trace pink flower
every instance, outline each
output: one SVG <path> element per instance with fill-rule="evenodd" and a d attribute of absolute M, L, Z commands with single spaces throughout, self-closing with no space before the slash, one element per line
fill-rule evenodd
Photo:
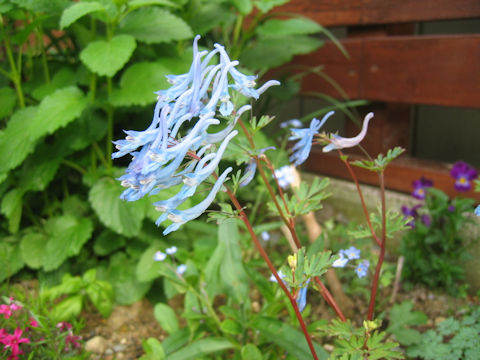
<path fill-rule="evenodd" d="M 63 349 L 67 352 L 70 348 L 74 349 L 73 348 L 79 349 L 81 348 L 81 344 L 78 342 L 83 339 L 82 338 L 81 336 L 74 336 L 74 335 L 70 333 L 70 334 L 66 336 L 65 341 L 65 349 Z"/>
<path fill-rule="evenodd" d="M 30 322 L 29 324 L 30 326 L 35 328 L 39 326 L 38 322 L 33 318 L 30 318 Z"/>
<path fill-rule="evenodd" d="M 9 305 L 2 304 L 1 306 L 0 304 L 0 314 L 3 314 L 5 319 L 8 319 L 12 314 L 12 313 L 11 309 Z"/>
<path fill-rule="evenodd" d="M 61 331 L 67 330 L 71 330 L 72 329 L 72 325 L 70 323 L 66 322 L 60 322 L 56 324 L 56 327 Z"/>
<path fill-rule="evenodd" d="M 7 358 L 10 360 L 14 360 L 18 359 L 18 355 L 23 353 L 23 351 L 19 349 L 19 344 L 24 343 L 30 343 L 30 339 L 21 337 L 23 331 L 19 328 L 16 328 L 13 335 L 6 333 L 1 339 L 5 349 L 9 348 L 11 351 L 11 355 Z"/>

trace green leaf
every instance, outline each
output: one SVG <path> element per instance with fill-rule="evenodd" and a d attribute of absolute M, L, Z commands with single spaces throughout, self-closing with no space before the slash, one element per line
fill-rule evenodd
<path fill-rule="evenodd" d="M 144 282 L 153 280 L 161 275 L 161 269 L 164 265 L 160 262 L 154 260 L 154 256 L 155 252 L 159 250 L 159 244 L 156 240 L 150 247 L 146 249 L 139 259 L 136 269 L 136 275 L 138 280 Z"/>
<path fill-rule="evenodd" d="M 127 15 L 119 24 L 119 32 L 131 35 L 138 40 L 148 44 L 157 43 L 168 42 L 176 40 L 182 40 L 192 38 L 193 34 L 189 26 L 185 21 L 169 12 L 159 8 L 155 7 L 153 8 L 145 8 L 139 9 Z"/>
<path fill-rule="evenodd" d="M 32 95 L 35 99 L 40 100 L 44 98 L 44 97 L 53 93 L 58 89 L 75 85 L 77 81 L 76 75 L 70 68 L 64 67 L 55 73 L 52 79 L 49 83 L 45 83 L 37 87 L 33 90 Z"/>
<path fill-rule="evenodd" d="M 153 92 L 170 87 L 165 77 L 172 72 L 160 63 L 150 62 L 138 62 L 128 68 L 122 75 L 120 82 L 120 88 L 113 91 L 111 97 L 112 104 L 116 106 L 128 106 L 137 105 L 144 106 L 156 102 L 157 97 Z"/>
<path fill-rule="evenodd" d="M 42 266 L 45 249 L 48 239 L 44 234 L 40 233 L 29 233 L 22 237 L 20 245 L 20 249 L 23 260 L 27 266 L 34 269 L 38 269 Z"/>
<path fill-rule="evenodd" d="M 163 341 L 162 345 L 167 355 L 176 351 L 188 343 L 190 335 L 190 330 L 187 326 L 178 330 L 170 335 Z"/>
<path fill-rule="evenodd" d="M 263 37 L 256 43 L 244 51 L 240 58 L 241 63 L 245 66 L 253 70 L 268 69 L 281 65 L 291 60 L 294 55 L 310 53 L 322 46 L 324 42 L 318 39 L 302 35 L 290 35 L 292 36 L 274 37 Z M 269 54 L 268 58 L 265 54 Z"/>
<path fill-rule="evenodd" d="M 5 173 L 19 165 L 34 148 L 36 140 L 42 136 L 42 132 L 34 134 L 31 128 L 37 111 L 37 107 L 29 107 L 16 111 L 7 123 L 7 127 L 2 131 L 0 133 L 0 154 L 8 154 L 8 156 L 4 157 L 0 163 L 0 173 Z"/>
<path fill-rule="evenodd" d="M 304 35 L 313 34 L 322 31 L 323 27 L 314 21 L 307 18 L 294 18 L 286 20 L 272 19 L 267 21 L 260 26 L 256 29 L 256 33 L 262 36 L 273 36 L 280 37 L 292 35 Z"/>
<path fill-rule="evenodd" d="M 123 35 L 115 35 L 109 42 L 102 40 L 91 42 L 80 54 L 80 59 L 90 70 L 98 75 L 112 77 L 127 63 L 136 47 L 136 43 L 134 37 L 125 34 Z"/>
<path fill-rule="evenodd" d="M 171 334 L 179 329 L 179 325 L 178 322 L 177 317 L 174 310 L 169 306 L 163 303 L 157 303 L 154 308 L 154 316 L 155 318 L 162 328 L 164 330 L 168 333 Z"/>
<path fill-rule="evenodd" d="M 88 285 L 85 291 L 93 305 L 94 305 L 103 317 L 106 318 L 111 314 L 113 307 L 113 291 L 112 287 L 109 282 L 104 281 L 96 280 Z"/>
<path fill-rule="evenodd" d="M 18 245 L 12 245 L 7 242 L 11 238 L 2 238 L 2 241 L 0 241 L 0 282 L 2 282 L 16 273 L 23 268 L 24 264 Z"/>
<path fill-rule="evenodd" d="M 255 5 L 261 12 L 265 13 L 269 11 L 273 8 L 286 3 L 291 0 L 255 0 Z"/>
<path fill-rule="evenodd" d="M 227 340 L 220 338 L 205 338 L 193 342 L 179 350 L 171 354 L 169 354 L 168 359 L 171 360 L 190 360 L 197 359 L 204 355 L 226 350 L 233 348 L 233 344 Z"/>
<path fill-rule="evenodd" d="M 242 360 L 262 360 L 263 358 L 262 354 L 258 348 L 253 344 L 247 344 L 242 347 L 241 352 Z"/>
<path fill-rule="evenodd" d="M 227 219 L 221 223 L 218 229 L 218 244 L 214 252 L 205 269 L 207 287 L 211 294 L 216 294 L 220 291 L 226 292 L 240 302 L 244 302 L 248 295 L 248 277 L 243 266 L 241 255 L 241 249 L 239 245 L 239 235 L 236 219 Z"/>
<path fill-rule="evenodd" d="M 229 334 L 237 335 L 242 333 L 243 329 L 243 328 L 240 323 L 234 320 L 230 319 L 227 318 L 221 322 L 221 326 L 220 327 L 223 332 Z"/>
<path fill-rule="evenodd" d="M 231 0 L 231 1 L 233 4 L 238 10 L 242 15 L 246 15 L 250 13 L 252 11 L 253 7 L 252 0 Z"/>
<path fill-rule="evenodd" d="M 55 306 L 49 315 L 52 318 L 57 322 L 70 320 L 80 314 L 82 307 L 83 299 L 83 295 L 74 295 L 76 296 L 71 296 L 65 299 Z"/>
<path fill-rule="evenodd" d="M 105 228 L 100 234 L 100 235 L 95 238 L 93 249 L 96 254 L 102 256 L 108 255 L 120 248 L 124 246 L 126 242 L 125 238 Z"/>
<path fill-rule="evenodd" d="M 147 340 L 143 340 L 142 342 L 142 346 L 146 354 L 140 357 L 139 360 L 164 360 L 166 357 L 165 352 L 162 345 L 157 339 L 153 338 L 148 338 Z"/>
<path fill-rule="evenodd" d="M 307 343 L 303 334 L 299 331 L 279 320 L 265 317 L 257 317 L 251 324 L 253 328 L 258 330 L 270 341 L 276 344 L 287 351 L 292 357 L 299 359 L 310 359 L 312 356 Z M 328 359 L 328 353 L 318 344 L 314 343 L 314 347 L 319 358 L 320 359 Z"/>
<path fill-rule="evenodd" d="M 16 103 L 16 94 L 14 90 L 10 87 L 1 87 L 0 90 L 0 119 L 10 115 L 14 108 Z"/>
<path fill-rule="evenodd" d="M 120 199 L 120 195 L 123 189 L 119 183 L 113 179 L 105 177 L 101 179 L 93 185 L 89 193 L 89 200 L 95 212 L 103 224 L 116 233 L 129 237 L 137 236 L 140 231 L 143 220 L 145 216 L 146 208 L 146 203 L 143 199 L 133 202 L 128 202 Z"/>
<path fill-rule="evenodd" d="M 45 229 L 49 237 L 43 258 L 43 267 L 45 271 L 50 271 L 57 268 L 70 256 L 78 255 L 83 245 L 91 236 L 93 229 L 92 221 L 87 218 L 79 218 L 69 215 L 64 215 L 49 219 L 45 226 Z"/>
<path fill-rule="evenodd" d="M 3 198 L 1 202 L 1 212 L 8 220 L 8 228 L 9 232 L 13 234 L 17 232 L 19 228 L 22 213 L 23 201 L 22 203 L 24 192 L 17 188 L 14 188 L 7 193 Z"/>
<path fill-rule="evenodd" d="M 129 0 L 128 5 L 129 9 L 132 10 L 145 6 L 150 6 L 154 5 L 167 6 L 177 8 L 179 7 L 179 4 L 177 4 L 171 1 L 167 0 Z"/>
<path fill-rule="evenodd" d="M 32 124 L 28 129 L 35 134 L 40 134 L 37 137 L 53 133 L 58 129 L 65 126 L 75 119 L 79 117 L 88 104 L 88 102 L 81 90 L 76 87 L 72 86 L 57 90 L 52 94 L 44 98 L 40 104 L 37 112 Z"/>
<path fill-rule="evenodd" d="M 411 326 L 426 324 L 428 318 L 423 312 L 417 311 L 412 311 L 413 307 L 413 303 L 409 301 L 402 302 L 404 303 L 394 305 L 390 310 L 389 325 L 386 331 L 395 335 L 396 340 L 400 342 L 403 345 L 412 345 L 417 343 L 420 339 L 420 333 L 416 330 L 409 328 Z"/>
<path fill-rule="evenodd" d="M 61 29 L 65 28 L 69 26 L 83 16 L 93 12 L 101 11 L 105 11 L 104 7 L 98 2 L 78 2 L 69 7 L 63 11 L 60 21 L 60 27 Z"/>

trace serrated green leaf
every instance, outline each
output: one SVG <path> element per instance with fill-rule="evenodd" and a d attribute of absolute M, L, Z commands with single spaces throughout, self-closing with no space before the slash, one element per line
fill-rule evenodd
<path fill-rule="evenodd" d="M 37 112 L 30 129 L 34 134 L 40 134 L 40 136 L 51 134 L 58 129 L 64 127 L 72 121 L 79 117 L 88 104 L 88 102 L 82 91 L 76 87 L 70 86 L 56 91 L 52 94 L 44 98 L 40 104 Z"/>
<path fill-rule="evenodd" d="M 225 339 L 219 338 L 206 338 L 204 339 L 196 340 L 179 350 L 173 353 L 168 355 L 168 360 L 186 360 L 197 359 L 205 355 L 213 353 L 230 349 L 234 346 L 232 343 Z"/>
<path fill-rule="evenodd" d="M 123 19 L 119 25 L 119 32 L 133 36 L 138 40 L 148 44 L 157 43 L 168 42 L 176 40 L 182 40 L 191 38 L 193 34 L 188 24 L 183 20 L 167 11 L 160 8 L 155 7 L 153 8 L 141 8 L 129 14 Z"/>
<path fill-rule="evenodd" d="M 99 236 L 95 238 L 93 249 L 96 255 L 104 256 L 110 254 L 116 250 L 124 246 L 126 242 L 125 238 L 107 229 L 105 229 Z"/>
<path fill-rule="evenodd" d="M 35 99 L 40 100 L 49 95 L 53 93 L 57 90 L 65 87 L 74 86 L 76 83 L 76 74 L 69 68 L 65 67 L 56 72 L 49 83 L 45 83 L 37 87 L 33 90 L 32 95 Z"/>
<path fill-rule="evenodd" d="M 136 47 L 135 37 L 126 34 L 114 36 L 109 42 L 102 40 L 91 42 L 80 54 L 80 59 L 89 69 L 91 71 L 99 75 L 104 76 L 112 77 L 127 63 Z"/>
<path fill-rule="evenodd" d="M 277 36 L 279 37 L 293 35 L 304 35 L 313 34 L 322 31 L 323 27 L 314 21 L 307 18 L 294 18 L 286 20 L 272 19 L 267 21 L 260 26 L 256 29 L 256 33 L 262 36 Z"/>
<path fill-rule="evenodd" d="M 10 115 L 14 108 L 16 103 L 16 94 L 14 90 L 10 87 L 1 87 L 0 90 L 0 119 Z"/>
<path fill-rule="evenodd" d="M 413 303 L 409 301 L 405 301 L 400 304 L 397 304 L 392 307 L 390 311 L 390 319 L 389 326 L 386 331 L 395 335 L 396 340 L 405 345 L 411 345 L 417 343 L 420 339 L 418 331 L 408 328 L 410 326 L 422 325 L 426 323 L 428 319 L 424 313 L 419 311 L 413 311 Z"/>
<path fill-rule="evenodd" d="M 150 62 L 139 62 L 129 67 L 122 75 L 120 82 L 120 88 L 114 90 L 111 96 L 111 101 L 114 106 L 128 106 L 137 105 L 144 106 L 156 102 L 157 97 L 153 92 L 170 87 L 165 77 L 172 72 L 160 63 Z"/>
<path fill-rule="evenodd" d="M 98 2 L 79 2 L 75 3 L 63 11 L 60 21 L 60 27 L 61 29 L 65 28 L 69 26 L 76 21 L 87 14 L 99 11 L 105 11 L 104 7 Z"/>
<path fill-rule="evenodd" d="M 241 63 L 245 66 L 253 70 L 268 69 L 281 65 L 291 60 L 294 55 L 310 53 L 322 46 L 324 42 L 318 39 L 302 35 L 290 35 L 292 36 L 276 37 L 263 37 L 256 43 L 244 51 L 240 58 Z M 269 53 L 268 57 L 264 56 Z"/>
<path fill-rule="evenodd" d="M 23 201 L 22 203 L 24 192 L 20 189 L 16 188 L 9 191 L 3 198 L 1 202 L 1 212 L 8 220 L 8 228 L 9 232 L 13 234 L 18 231 L 22 213 Z"/>
<path fill-rule="evenodd" d="M 241 352 L 242 360 L 262 360 L 263 358 L 262 354 L 258 348 L 253 344 L 247 344 L 242 347 Z"/>
<path fill-rule="evenodd" d="M 85 291 L 93 305 L 94 305 L 103 317 L 106 318 L 111 314 L 113 307 L 113 290 L 111 285 L 105 281 L 95 280 L 88 285 Z"/>
<path fill-rule="evenodd" d="M 93 229 L 93 225 L 91 220 L 87 218 L 79 218 L 69 215 L 64 215 L 49 219 L 45 226 L 45 229 L 49 237 L 43 258 L 43 267 L 45 271 L 50 271 L 59 267 L 68 257 L 76 255 L 79 253 L 83 245 L 91 236 Z"/>
<path fill-rule="evenodd" d="M 120 195 L 123 189 L 118 182 L 111 178 L 102 178 L 91 187 L 89 194 L 89 200 L 94 210 L 101 222 L 111 230 L 117 233 L 128 237 L 132 237 L 138 235 L 146 212 L 146 203 L 143 199 L 133 202 L 128 202 L 120 199 Z"/>
<path fill-rule="evenodd" d="M 82 307 L 83 299 L 83 295 L 79 295 L 71 296 L 65 299 L 55 306 L 49 315 L 57 322 L 70 320 L 80 314 Z"/>
<path fill-rule="evenodd" d="M 8 156 L 4 157 L 0 163 L 0 173 L 5 173 L 19 165 L 34 148 L 36 140 L 43 135 L 40 133 L 34 133 L 31 129 L 33 121 L 37 112 L 37 107 L 28 107 L 15 112 L 14 114 L 7 123 L 7 127 L 2 131 L 0 133 L 0 154 L 8 154 Z"/>
<path fill-rule="evenodd" d="M 23 260 L 27 266 L 34 269 L 38 269 L 42 266 L 45 249 L 48 239 L 44 234 L 40 233 L 29 233 L 22 237 L 20 245 L 20 249 Z"/>
<path fill-rule="evenodd" d="M 166 304 L 162 303 L 157 303 L 154 307 L 154 316 L 158 323 L 159 323 L 163 330 L 170 334 L 178 330 L 179 328 L 177 317 L 174 310 Z"/>

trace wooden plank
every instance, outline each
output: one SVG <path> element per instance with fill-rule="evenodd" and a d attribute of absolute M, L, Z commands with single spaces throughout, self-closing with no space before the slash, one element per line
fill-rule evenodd
<path fill-rule="evenodd" d="M 450 166 L 442 163 L 411 158 L 407 156 L 402 156 L 390 164 L 385 174 L 385 182 L 388 189 L 394 190 L 406 193 L 411 193 L 413 189 L 412 184 L 413 181 L 419 179 L 423 176 L 434 181 L 434 186 L 448 194 L 452 198 L 459 195 L 480 200 L 480 193 L 476 193 L 472 190 L 462 193 L 457 192 L 454 188 L 454 179 L 450 177 Z M 326 176 L 352 180 L 346 168 L 339 158 L 338 154 L 334 153 L 322 153 L 321 147 L 314 147 L 305 165 L 305 170 Z M 360 168 L 354 167 L 355 172 L 360 182 L 363 183 L 378 186 L 378 176 L 374 173 Z M 350 154 L 348 159 L 353 160 L 362 159 L 362 156 Z"/>
<path fill-rule="evenodd" d="M 447 19 L 456 19 L 480 17 L 480 1 L 474 0 L 359 0 L 292 0 L 275 11 L 284 12 L 299 13 L 316 21 L 325 26 L 363 25 L 382 24 L 405 22 L 427 21 Z"/>
<path fill-rule="evenodd" d="M 322 66 L 324 73 L 336 81 L 349 97 L 388 102 L 439 105 L 480 108 L 480 35 L 444 35 L 440 36 L 403 36 L 347 39 L 342 41 L 350 55 L 350 59 L 345 58 L 332 43 L 328 43 L 313 54 L 298 56 L 293 61 L 294 65 Z M 317 75 L 311 74 L 304 78 L 302 84 L 302 92 L 317 91 L 337 97 L 343 97 L 340 93 Z"/>

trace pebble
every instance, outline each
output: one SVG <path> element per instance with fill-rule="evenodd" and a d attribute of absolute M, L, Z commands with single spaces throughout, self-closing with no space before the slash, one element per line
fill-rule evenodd
<path fill-rule="evenodd" d="M 104 353 L 107 347 L 107 343 L 106 339 L 101 336 L 95 336 L 87 341 L 85 344 L 85 350 L 89 352 L 98 353 Z"/>

